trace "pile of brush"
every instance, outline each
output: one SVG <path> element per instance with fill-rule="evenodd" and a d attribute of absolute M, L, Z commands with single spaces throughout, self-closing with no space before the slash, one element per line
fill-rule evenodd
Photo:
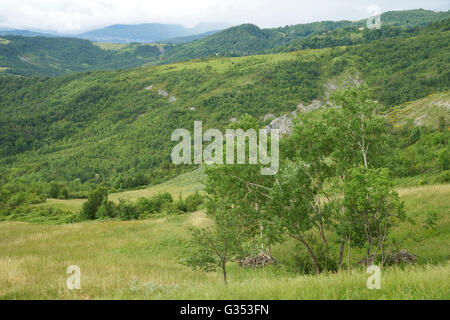
<path fill-rule="evenodd" d="M 248 257 L 242 260 L 238 261 L 239 265 L 244 268 L 263 268 L 268 265 L 272 265 L 277 264 L 277 261 L 271 256 L 263 252 L 262 252 L 257 255 Z"/>

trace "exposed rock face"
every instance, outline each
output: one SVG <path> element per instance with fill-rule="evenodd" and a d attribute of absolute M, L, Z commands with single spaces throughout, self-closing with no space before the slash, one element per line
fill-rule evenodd
<path fill-rule="evenodd" d="M 177 101 L 177 98 L 173 96 L 172 95 L 169 99 L 169 102 L 173 102 Z"/>
<path fill-rule="evenodd" d="M 358 86 L 364 83 L 364 81 L 360 79 L 360 74 L 357 73 L 353 75 L 349 75 L 346 79 L 342 80 L 340 80 L 340 83 L 336 83 L 331 80 L 326 84 L 324 85 L 325 91 L 325 96 L 328 98 L 331 94 L 333 91 L 340 90 L 350 87 Z"/>
<path fill-rule="evenodd" d="M 239 265 L 244 268 L 263 268 L 268 265 L 273 265 L 278 263 L 274 258 L 267 254 L 263 252 L 253 257 L 247 257 L 246 259 L 238 261 Z"/>
<path fill-rule="evenodd" d="M 313 100 L 311 104 L 307 106 L 304 106 L 304 105 L 300 103 L 297 107 L 300 112 L 310 112 L 318 109 L 321 108 L 323 104 L 322 103 L 320 100 Z"/>
<path fill-rule="evenodd" d="M 420 126 L 423 125 L 424 122 L 427 117 L 427 115 L 424 115 L 415 119 L 414 123 L 416 126 Z"/>
<path fill-rule="evenodd" d="M 151 85 L 147 87 L 144 89 L 149 91 L 153 89 L 153 85 Z"/>
<path fill-rule="evenodd" d="M 433 102 L 431 103 L 432 107 L 434 105 L 442 107 L 446 107 L 447 110 L 450 111 L 450 102 L 441 100 L 442 101 Z"/>
<path fill-rule="evenodd" d="M 158 90 L 158 95 L 160 95 L 166 97 L 170 94 L 165 91 L 161 89 Z"/>
<path fill-rule="evenodd" d="M 266 114 L 268 115 L 264 116 L 264 121 L 270 120 L 271 119 L 275 119 L 276 118 L 275 115 L 271 114 Z"/>
<path fill-rule="evenodd" d="M 289 116 L 285 115 L 272 121 L 270 124 L 271 129 L 279 130 L 281 135 L 290 135 L 292 132 L 293 127 L 293 123 L 292 119 Z"/>
<path fill-rule="evenodd" d="M 237 118 L 233 118 L 229 120 L 231 121 L 230 122 L 234 123 L 238 122 L 238 119 Z"/>

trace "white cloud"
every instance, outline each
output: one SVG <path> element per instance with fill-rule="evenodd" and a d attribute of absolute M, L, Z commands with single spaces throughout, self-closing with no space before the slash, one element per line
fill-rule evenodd
<path fill-rule="evenodd" d="M 385 0 L 342 0 L 338 1 L 328 0 L 162 0 L 19 0 L 0 0 L 0 26 L 28 29 L 43 29 L 56 30 L 60 32 L 79 32 L 94 28 L 120 23 L 130 24 L 151 22 L 174 23 L 191 26 L 200 22 L 226 22 L 231 24 L 254 23 L 263 27 L 269 27 L 323 20 L 359 19 L 366 16 L 366 10 L 369 5 L 378 5 L 383 11 L 421 8 L 437 10 L 448 10 L 450 6 L 449 0 L 407 0 L 403 1 Z"/>

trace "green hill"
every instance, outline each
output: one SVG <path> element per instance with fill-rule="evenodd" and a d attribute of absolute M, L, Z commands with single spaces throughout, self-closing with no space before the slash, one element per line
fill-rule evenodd
<path fill-rule="evenodd" d="M 390 38 L 404 38 L 417 36 L 427 24 L 444 20 L 450 17 L 450 12 L 437 12 L 422 10 L 388 12 L 382 15 L 383 24 L 381 30 L 367 30 L 365 20 L 355 21 L 327 21 L 296 25 L 270 29 L 261 29 L 254 25 L 246 24 L 230 28 L 223 31 L 172 39 L 163 44 L 145 45 L 134 43 L 120 46 L 112 44 L 98 45 L 79 39 L 48 37 L 24 37 L 4 36 L 4 40 L 0 40 L 0 73 L 24 76 L 55 76 L 89 70 L 111 70 L 131 68 L 143 65 L 157 65 L 215 56 L 234 57 L 268 53 L 296 51 L 307 49 L 329 48 L 341 46 L 352 46 Z M 206 25 L 184 32 L 181 26 L 151 25 L 134 26 L 113 26 L 104 30 L 98 30 L 91 34 L 91 39 L 105 41 L 105 36 L 130 37 L 139 42 L 140 37 L 153 37 L 156 33 L 160 40 L 180 32 L 187 35 L 207 30 L 210 26 Z"/>
<path fill-rule="evenodd" d="M 401 35 L 408 36 L 419 28 L 431 23 L 441 21 L 450 17 L 450 12 L 436 12 L 419 9 L 406 11 L 395 11 L 384 13 L 381 18 L 383 23 L 381 30 L 367 30 L 367 24 L 366 19 L 354 22 L 348 21 L 325 21 L 268 29 L 261 29 L 254 25 L 246 24 L 230 28 L 206 38 L 170 48 L 162 57 L 160 63 L 169 63 L 217 55 L 231 57 L 251 55 L 267 52 L 275 52 L 292 51 L 306 49 L 327 48 L 339 46 L 360 44 L 386 38 L 397 37 Z M 360 32 L 360 27 L 366 28 Z"/>
<path fill-rule="evenodd" d="M 314 99 L 325 99 L 328 84 L 343 81 L 350 76 L 363 80 L 373 87 L 375 96 L 386 108 L 422 98 L 432 93 L 449 90 L 449 19 L 424 30 L 413 37 L 387 39 L 352 47 L 304 51 L 289 53 L 232 58 L 215 58 L 155 67 L 146 67 L 129 70 L 85 73 L 49 79 L 0 78 L 0 170 L 3 183 L 20 179 L 45 182 L 57 181 L 67 183 L 71 189 L 77 190 L 101 183 L 120 189 L 156 183 L 167 177 L 178 174 L 182 168 L 171 165 L 170 152 L 173 145 L 169 138 L 176 128 L 192 129 L 194 120 L 203 120 L 205 127 L 225 128 L 232 118 L 248 113 L 260 119 L 269 112 L 278 115 L 294 111 L 299 103 L 308 104 Z M 170 96 L 158 95 L 158 90 L 165 90 Z M 177 101 L 170 101 L 169 96 L 175 97 Z"/>
<path fill-rule="evenodd" d="M 120 50 L 105 50 L 87 40 L 67 38 L 28 37 L 14 36 L 4 36 L 0 42 L 0 68 L 8 68 L 4 72 L 15 75 L 24 76 L 55 76 L 90 70 L 125 69 L 140 66 L 160 55 L 160 49 L 154 45 L 130 45 Z"/>

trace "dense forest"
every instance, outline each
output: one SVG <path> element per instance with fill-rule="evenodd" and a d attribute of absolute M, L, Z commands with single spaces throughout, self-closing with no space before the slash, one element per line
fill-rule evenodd
<path fill-rule="evenodd" d="M 160 51 L 157 46 L 136 44 L 127 46 L 124 50 L 108 50 L 102 49 L 101 45 L 94 44 L 87 40 L 76 39 L 72 38 L 56 38 L 12 36 L 11 35 L 0 38 L 0 72 L 10 73 L 21 76 L 37 76 L 41 77 L 50 76 L 57 76 L 77 72 L 92 70 L 108 70 L 132 68 L 140 66 L 150 61 L 155 57 L 159 57 Z"/>

